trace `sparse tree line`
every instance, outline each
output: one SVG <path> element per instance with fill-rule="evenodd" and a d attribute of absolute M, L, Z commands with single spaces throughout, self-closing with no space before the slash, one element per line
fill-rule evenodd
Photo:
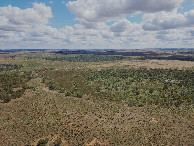
<path fill-rule="evenodd" d="M 93 62 L 108 61 L 122 60 L 126 58 L 122 56 L 113 56 L 109 55 L 111 56 L 106 55 L 108 56 L 102 55 L 97 55 L 87 54 L 83 54 L 81 55 L 67 55 L 52 57 L 45 57 L 46 60 L 56 61 L 60 61 L 75 62 Z"/>
<path fill-rule="evenodd" d="M 193 56 L 185 55 L 172 55 L 168 56 L 145 56 L 139 59 L 143 59 L 143 60 L 147 59 L 151 59 L 164 60 L 173 60 L 188 61 L 194 61 L 194 57 Z"/>

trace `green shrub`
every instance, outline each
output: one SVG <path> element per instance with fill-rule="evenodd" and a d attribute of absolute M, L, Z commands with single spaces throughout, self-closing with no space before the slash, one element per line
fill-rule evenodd
<path fill-rule="evenodd" d="M 10 96 L 6 96 L 4 99 L 4 103 L 9 103 L 11 101 L 11 97 Z"/>
<path fill-rule="evenodd" d="M 38 141 L 37 146 L 46 146 L 47 142 L 48 144 L 49 139 L 47 138 L 43 139 L 41 139 Z"/>
<path fill-rule="evenodd" d="M 66 94 L 66 96 L 71 96 L 71 92 L 68 91 Z"/>
<path fill-rule="evenodd" d="M 64 93 L 65 91 L 65 89 L 63 88 L 61 89 L 60 87 L 59 93 Z"/>
<path fill-rule="evenodd" d="M 149 91 L 150 94 L 152 94 L 154 90 L 155 89 L 150 88 Z"/>
<path fill-rule="evenodd" d="M 62 140 L 61 139 L 57 139 L 55 142 L 54 146 L 60 146 L 62 144 Z"/>
<path fill-rule="evenodd" d="M 76 97 L 78 98 L 82 98 L 83 96 L 83 94 L 81 93 L 77 93 Z"/>

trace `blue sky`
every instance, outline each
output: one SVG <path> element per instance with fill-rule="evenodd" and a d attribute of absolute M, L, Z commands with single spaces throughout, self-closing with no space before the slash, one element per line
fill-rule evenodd
<path fill-rule="evenodd" d="M 21 9 L 32 8 L 32 5 L 34 2 L 39 3 L 44 3 L 48 6 L 52 8 L 52 12 L 54 17 L 52 18 L 51 19 L 49 25 L 50 25 L 57 28 L 61 28 L 68 25 L 73 25 L 80 22 L 74 20 L 74 15 L 70 13 L 70 11 L 66 8 L 66 4 L 69 0 L 35 0 L 1 0 L 0 3 L 1 8 L 3 5 L 4 7 L 10 5 L 21 8 Z"/>
<path fill-rule="evenodd" d="M 193 48 L 194 36 L 194 1 L 192 0 L 141 0 L 82 0 L 33 0 L 0 0 L 0 21 L 2 22 L 0 25 L 0 49 L 19 48 L 41 48 L 64 49 L 102 49 L 106 48 L 117 49 L 148 48 L 153 48 L 157 47 L 161 48 L 170 47 L 186 47 Z"/>

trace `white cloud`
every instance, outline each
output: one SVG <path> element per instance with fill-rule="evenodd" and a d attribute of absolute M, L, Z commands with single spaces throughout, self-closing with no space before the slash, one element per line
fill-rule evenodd
<path fill-rule="evenodd" d="M 143 31 L 141 24 L 132 23 L 125 28 L 124 30 L 115 32 L 111 31 L 111 27 L 116 25 L 120 23 L 125 23 L 127 24 L 131 22 L 124 20 L 120 20 L 111 26 L 107 28 L 103 29 L 87 29 L 82 25 L 78 24 L 74 26 L 67 26 L 62 29 L 57 29 L 50 26 L 44 25 L 37 25 L 33 27 L 27 31 L 19 33 L 20 34 L 15 34 L 9 31 L 9 34 L 0 31 L 0 48 L 8 47 L 13 48 L 19 47 L 20 48 L 43 48 L 50 49 L 57 48 L 76 49 L 74 48 L 81 49 L 89 49 L 96 48 L 94 49 L 107 48 L 117 49 L 136 48 L 140 48 L 159 47 L 163 46 L 170 47 L 168 46 L 177 47 L 189 47 L 188 44 L 192 44 L 194 37 L 191 35 L 194 29 L 186 29 L 166 31 L 157 31 L 159 32 L 151 31 Z"/>
<path fill-rule="evenodd" d="M 135 0 L 78 0 L 73 2 L 69 2 L 67 6 L 76 16 L 78 20 L 80 20 L 81 24 L 76 24 L 73 26 L 65 26 L 61 30 L 48 25 L 49 20 L 52 16 L 51 8 L 43 4 L 34 3 L 32 8 L 22 9 L 10 6 L 6 7 L 0 7 L 0 48 L 44 48 L 48 49 L 59 48 L 59 49 L 66 48 L 90 49 L 95 48 L 110 48 L 121 49 L 132 48 L 165 47 L 189 47 L 189 45 L 193 44 L 194 37 L 193 14 L 193 10 L 182 14 L 177 13 L 177 8 L 182 0 Z M 143 22 L 139 23 L 133 23 L 126 19 L 127 14 L 133 15 L 141 11 L 143 14 Z M 105 23 L 110 21 L 112 23 L 113 19 L 115 21 L 112 25 Z M 144 31 L 149 29 L 154 31 Z M 155 13 L 148 13 L 153 12 Z"/>
<path fill-rule="evenodd" d="M 194 29 L 189 30 L 187 31 L 190 35 L 194 37 Z"/>
<path fill-rule="evenodd" d="M 27 31 L 22 33 L 23 40 L 28 41 L 34 40 L 39 41 L 40 41 L 40 42 L 44 40 L 46 43 L 46 41 L 49 42 L 49 41 L 61 39 L 61 40 L 65 39 L 65 35 L 62 33 L 57 29 L 50 26 L 42 25 L 36 25 L 36 27 L 34 27 L 31 29 Z"/>
<path fill-rule="evenodd" d="M 178 29 L 174 30 L 162 31 L 157 32 L 156 37 L 155 35 L 156 39 L 159 39 L 157 40 L 162 41 L 167 44 L 168 42 L 174 44 L 180 43 L 178 44 L 184 43 L 188 43 L 192 44 L 190 43 L 194 44 L 194 42 L 191 40 L 194 40 L 194 36 L 190 35 L 189 36 L 189 32 L 193 32 L 191 31 L 194 30 L 193 28 L 188 28 L 190 29 L 185 28 L 187 29 Z"/>
<path fill-rule="evenodd" d="M 112 32 L 117 32 L 118 33 L 123 32 L 129 27 L 130 27 L 131 24 L 130 21 L 129 21 L 125 19 L 124 20 L 116 22 L 112 25 L 110 29 L 111 29 Z"/>
<path fill-rule="evenodd" d="M 35 3 L 33 4 L 33 8 L 21 9 L 17 7 L 13 7 L 10 5 L 6 7 L 0 7 L 0 19 L 1 21 L 0 26 L 0 30 L 9 31 L 25 31 L 25 30 L 33 25 L 42 24 L 47 24 L 50 18 L 52 18 L 52 12 L 50 7 L 45 6 L 45 4 L 39 3 L 41 4 Z"/>
<path fill-rule="evenodd" d="M 10 38 L 15 36 L 16 35 L 12 32 L 7 32 L 0 30 L 0 39 L 5 39 Z"/>
<path fill-rule="evenodd" d="M 133 14 L 139 12 L 148 13 L 152 13 L 162 11 L 171 11 L 178 8 L 183 0 L 78 0 L 76 1 L 69 1 L 66 6 L 72 13 L 76 15 L 76 19 L 80 21 L 82 23 L 86 25 L 87 24 L 103 22 L 107 22 L 121 19 L 122 18 L 129 14 Z"/>
<path fill-rule="evenodd" d="M 194 10 L 190 10 L 192 11 L 186 12 L 183 14 L 177 13 L 176 11 L 169 13 L 171 12 L 159 12 L 155 14 L 145 14 L 144 17 L 144 22 L 143 28 L 144 30 L 153 31 L 164 30 L 173 29 L 181 27 L 189 27 L 194 26 Z"/>

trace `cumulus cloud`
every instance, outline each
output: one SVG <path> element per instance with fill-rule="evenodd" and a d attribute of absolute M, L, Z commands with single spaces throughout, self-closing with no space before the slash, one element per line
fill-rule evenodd
<path fill-rule="evenodd" d="M 25 32 L 22 32 L 21 35 L 23 39 L 23 41 L 32 41 L 43 42 L 41 41 L 46 42 L 51 42 L 56 41 L 54 42 L 66 41 L 67 37 L 64 35 L 66 34 L 61 31 L 63 30 L 59 30 L 50 26 L 44 25 L 36 25 L 36 26 L 29 30 Z"/>
<path fill-rule="evenodd" d="M 0 26 L 0 30 L 9 31 L 23 31 L 27 28 L 31 27 L 32 25 L 43 24 L 47 24 L 49 20 L 52 16 L 52 12 L 50 7 L 48 7 L 44 4 L 40 3 L 34 3 L 32 8 L 22 9 L 21 9 L 17 7 L 13 7 L 10 5 L 6 7 L 0 7 L 0 19 L 1 21 Z"/>
<path fill-rule="evenodd" d="M 17 47 L 22 48 L 43 48 L 50 49 L 57 48 L 76 49 L 74 48 L 81 49 L 89 49 L 96 48 L 94 49 L 107 48 L 117 49 L 138 48 L 146 48 L 155 47 L 168 46 L 172 45 L 172 47 L 181 47 L 188 43 L 192 43 L 193 37 L 188 33 L 192 33 L 192 31 L 183 29 L 180 31 L 157 31 L 159 32 L 151 31 L 144 31 L 141 26 L 141 24 L 135 24 L 131 23 L 129 27 L 125 28 L 125 30 L 121 32 L 115 32 L 111 31 L 111 26 L 107 29 L 86 29 L 83 25 L 79 24 L 74 26 L 67 26 L 61 29 L 57 29 L 50 26 L 44 25 L 37 25 L 28 31 L 22 32 L 19 35 L 13 34 L 4 33 L 0 31 L 0 48 L 6 47 L 15 48 Z M 125 22 L 127 20 L 121 20 L 120 23 Z M 185 44 L 180 44 L 184 42 Z"/>
<path fill-rule="evenodd" d="M 32 8 L 22 9 L 10 6 L 4 7 L 0 7 L 0 48 L 47 48 L 59 48 L 61 49 L 65 48 L 72 49 L 70 48 L 89 49 L 94 48 L 98 49 L 103 48 L 121 49 L 134 48 L 138 48 L 163 47 L 172 45 L 172 47 L 181 47 L 193 44 L 194 35 L 193 26 L 194 15 L 192 10 L 183 14 L 178 13 L 177 10 L 182 0 L 77 0 L 72 2 L 68 2 L 67 5 L 70 11 L 76 15 L 76 19 L 82 23 L 69 26 L 64 26 L 64 28 L 58 29 L 48 25 L 49 20 L 52 16 L 51 8 L 41 3 L 34 3 Z M 140 12 L 143 16 L 143 20 L 139 23 L 133 23 L 128 20 L 126 16 L 129 15 L 135 15 Z M 182 29 L 176 29 L 180 27 Z M 62 2 L 64 5 L 65 1 Z"/>
<path fill-rule="evenodd" d="M 153 31 L 164 30 L 173 29 L 181 27 L 189 27 L 194 26 L 194 10 L 190 10 L 189 12 L 185 12 L 184 14 L 177 13 L 176 11 L 171 13 L 167 12 L 162 12 L 154 14 L 145 14 L 144 19 L 144 23 L 143 28 L 144 30 Z"/>
<path fill-rule="evenodd" d="M 12 37 L 14 37 L 16 35 L 12 32 L 7 32 L 0 30 L 0 39 L 6 39 Z"/>
<path fill-rule="evenodd" d="M 76 1 L 72 1 L 68 2 L 66 6 L 72 13 L 76 15 L 76 19 L 85 24 L 91 23 L 106 22 L 116 20 L 123 18 L 127 15 L 129 14 L 133 14 L 137 12 L 150 13 L 162 11 L 171 11 L 178 8 L 183 0 L 78 0 Z"/>
<path fill-rule="evenodd" d="M 129 20 L 128 22 L 125 18 L 124 20 L 116 22 L 111 26 L 110 30 L 113 32 L 124 32 L 131 24 Z"/>
<path fill-rule="evenodd" d="M 156 39 L 165 43 L 168 44 L 168 42 L 172 43 L 172 45 L 184 43 L 186 44 L 187 43 L 191 43 L 189 44 L 193 43 L 194 36 L 193 36 L 188 33 L 191 33 L 193 29 L 191 28 L 185 28 L 183 29 L 184 28 L 180 29 L 166 30 L 158 31 L 155 36 Z"/>
<path fill-rule="evenodd" d="M 194 37 L 194 29 L 192 30 L 187 31 L 191 34 L 190 35 Z"/>

